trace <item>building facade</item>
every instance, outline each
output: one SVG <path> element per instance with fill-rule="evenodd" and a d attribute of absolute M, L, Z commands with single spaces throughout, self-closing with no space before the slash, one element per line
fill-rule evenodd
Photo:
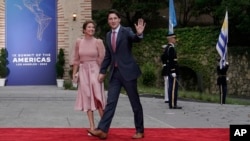
<path fill-rule="evenodd" d="M 64 77 L 65 79 L 69 79 L 69 71 L 70 67 L 69 63 L 71 51 L 75 44 L 75 40 L 83 35 L 82 32 L 82 24 L 84 21 L 92 18 L 91 12 L 92 10 L 92 1 L 90 0 L 56 0 L 57 2 L 57 50 L 61 49 L 60 48 L 64 49 L 65 53 L 65 58 L 66 62 L 65 69 L 65 73 Z M 7 0 L 0 0 L 0 48 L 5 48 L 6 44 L 6 28 L 5 15 L 6 11 L 5 6 L 5 1 Z M 73 14 L 77 15 L 76 16 L 75 21 L 73 18 Z"/>

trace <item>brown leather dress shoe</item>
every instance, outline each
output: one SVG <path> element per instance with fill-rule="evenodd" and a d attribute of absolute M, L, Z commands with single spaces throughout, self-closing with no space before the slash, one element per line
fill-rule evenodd
<path fill-rule="evenodd" d="M 144 138 L 144 133 L 137 133 L 133 135 L 132 138 L 133 139 L 140 139 Z"/>
<path fill-rule="evenodd" d="M 93 136 L 98 137 L 98 138 L 103 140 L 107 139 L 107 133 L 106 133 L 99 129 L 92 130 L 88 129 L 87 132 L 89 133 Z"/>

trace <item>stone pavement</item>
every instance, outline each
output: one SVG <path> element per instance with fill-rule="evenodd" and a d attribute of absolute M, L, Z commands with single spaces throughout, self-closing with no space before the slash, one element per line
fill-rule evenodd
<path fill-rule="evenodd" d="M 76 94 L 76 90 L 64 90 L 55 86 L 8 86 L 4 87 L 0 87 L 0 128 L 9 127 L 46 127 L 87 128 L 89 127 L 86 113 L 74 110 L 74 106 Z M 168 106 L 162 98 L 146 97 L 141 96 L 141 100 L 144 112 L 144 118 L 145 128 L 229 128 L 229 124 L 250 124 L 250 106 L 238 105 L 227 105 L 229 104 L 222 105 L 218 104 L 184 101 L 179 100 L 178 105 L 184 108 L 180 110 L 168 109 Z M 121 94 L 119 100 L 115 115 L 112 122 L 111 127 L 122 128 L 134 128 L 133 115 L 129 101 L 126 95 Z M 97 112 L 95 112 L 96 125 L 99 120 L 99 116 Z"/>

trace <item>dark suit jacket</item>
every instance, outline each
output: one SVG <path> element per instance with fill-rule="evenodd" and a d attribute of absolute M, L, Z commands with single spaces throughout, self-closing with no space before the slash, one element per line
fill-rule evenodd
<path fill-rule="evenodd" d="M 113 31 L 109 31 L 106 35 L 106 53 L 103 61 L 101 66 L 100 73 L 105 74 L 106 74 L 107 70 L 107 69 L 110 65 L 110 75 L 109 79 L 111 79 L 113 73 L 115 61 L 117 64 L 117 66 L 123 78 L 127 81 L 133 80 L 138 78 L 140 76 L 141 72 L 141 71 L 132 54 L 132 46 L 133 42 L 137 42 L 141 41 L 142 38 L 138 37 L 131 29 L 131 28 L 121 26 L 118 32 L 117 38 L 116 41 L 116 52 L 113 51 L 111 44 L 111 32 Z"/>

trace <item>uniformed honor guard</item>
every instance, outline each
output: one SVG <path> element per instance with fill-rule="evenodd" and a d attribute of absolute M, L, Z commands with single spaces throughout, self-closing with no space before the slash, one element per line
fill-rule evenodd
<path fill-rule="evenodd" d="M 218 63 L 217 68 L 217 76 L 218 74 L 217 82 L 218 87 L 219 85 L 220 99 L 220 104 L 225 104 L 226 100 L 227 90 L 227 71 L 229 67 L 229 63 L 227 62 L 226 61 L 226 65 L 221 68 L 220 67 L 220 63 Z"/>
<path fill-rule="evenodd" d="M 164 53 L 161 58 L 163 60 L 163 65 L 164 67 L 162 73 L 167 75 L 168 77 L 168 90 L 169 108 L 172 109 L 182 109 L 182 107 L 178 106 L 177 105 L 178 81 L 178 77 L 179 73 L 178 70 L 177 55 L 175 50 L 176 36 L 175 34 L 168 34 L 167 37 L 168 43 L 164 52 Z"/>
<path fill-rule="evenodd" d="M 164 80 L 164 99 L 165 103 L 169 103 L 168 94 L 168 81 L 167 70 L 166 66 L 167 62 L 167 60 L 165 56 L 166 56 L 166 53 L 167 45 L 164 45 L 162 46 L 163 50 L 163 54 L 161 55 L 162 69 L 161 75 L 163 76 Z"/>

